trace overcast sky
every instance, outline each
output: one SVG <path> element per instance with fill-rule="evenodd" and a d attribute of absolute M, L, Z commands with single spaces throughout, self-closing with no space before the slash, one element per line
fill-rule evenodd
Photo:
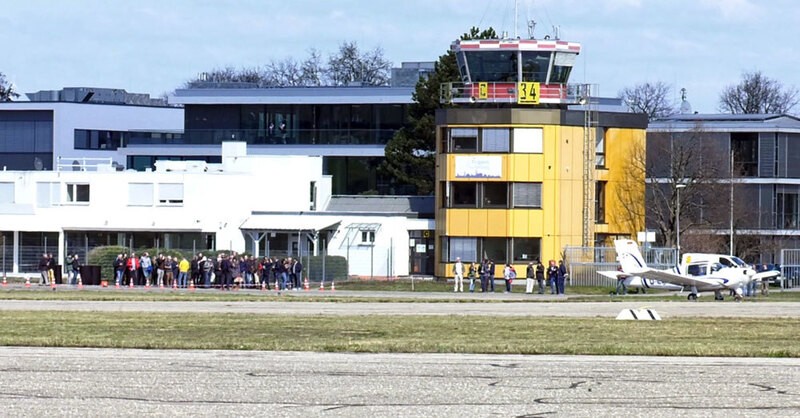
<path fill-rule="evenodd" d="M 489 27 L 514 35 L 514 0 L 194 0 L 3 0 L 0 16 L 0 69 L 21 93 L 73 86 L 112 87 L 156 95 L 172 90 L 200 72 L 227 65 L 256 66 L 291 56 L 301 60 L 312 46 L 326 55 L 344 41 L 355 41 L 364 49 L 380 48 L 397 67 L 403 61 L 432 61 L 447 50 L 451 42 L 472 26 Z M 800 87 L 800 56 L 796 47 L 800 34 L 800 1 L 783 0 L 519 0 L 519 35 L 528 33 L 524 21 L 535 19 L 537 38 L 550 33 L 553 25 L 560 26 L 561 39 L 580 42 L 583 48 L 570 81 L 598 84 L 602 96 L 616 96 L 620 88 L 647 81 L 663 81 L 673 86 L 676 104 L 680 88 L 687 88 L 690 103 L 697 112 L 716 112 L 719 92 L 727 85 L 739 82 L 742 72 L 758 70 L 786 85 Z"/>

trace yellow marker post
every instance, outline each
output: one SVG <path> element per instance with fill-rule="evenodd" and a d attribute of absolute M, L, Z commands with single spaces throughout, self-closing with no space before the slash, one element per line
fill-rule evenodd
<path fill-rule="evenodd" d="M 534 82 L 518 82 L 517 85 L 517 104 L 539 104 L 540 83 Z"/>

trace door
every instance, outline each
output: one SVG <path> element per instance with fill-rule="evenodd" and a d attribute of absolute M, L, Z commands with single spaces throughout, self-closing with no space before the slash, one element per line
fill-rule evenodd
<path fill-rule="evenodd" d="M 418 230 L 414 231 L 409 231 L 410 263 L 409 273 L 412 275 L 434 275 L 434 231 L 430 230 Z"/>

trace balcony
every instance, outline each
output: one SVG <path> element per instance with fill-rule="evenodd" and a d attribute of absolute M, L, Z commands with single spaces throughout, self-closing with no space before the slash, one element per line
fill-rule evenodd
<path fill-rule="evenodd" d="M 397 130 L 390 129 L 289 129 L 284 132 L 275 129 L 271 131 L 266 129 L 191 129 L 183 132 L 183 134 L 165 135 L 139 135 L 135 132 L 131 132 L 125 146 L 132 145 L 217 145 L 225 141 L 243 141 L 253 145 L 386 145 Z"/>
<path fill-rule="evenodd" d="M 440 103 L 445 104 L 472 103 L 507 103 L 523 105 L 554 104 L 583 104 L 591 95 L 591 85 L 585 84 L 544 84 L 529 82 L 518 83 L 512 82 L 474 82 L 472 83 L 442 83 L 440 91 Z"/>

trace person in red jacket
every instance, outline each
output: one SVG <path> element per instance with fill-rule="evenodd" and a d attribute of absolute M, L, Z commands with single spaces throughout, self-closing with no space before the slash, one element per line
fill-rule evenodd
<path fill-rule="evenodd" d="M 131 282 L 135 285 L 139 284 L 140 281 L 138 273 L 140 265 L 140 262 L 135 253 L 132 252 L 130 257 L 127 262 L 127 268 L 128 272 Z"/>

